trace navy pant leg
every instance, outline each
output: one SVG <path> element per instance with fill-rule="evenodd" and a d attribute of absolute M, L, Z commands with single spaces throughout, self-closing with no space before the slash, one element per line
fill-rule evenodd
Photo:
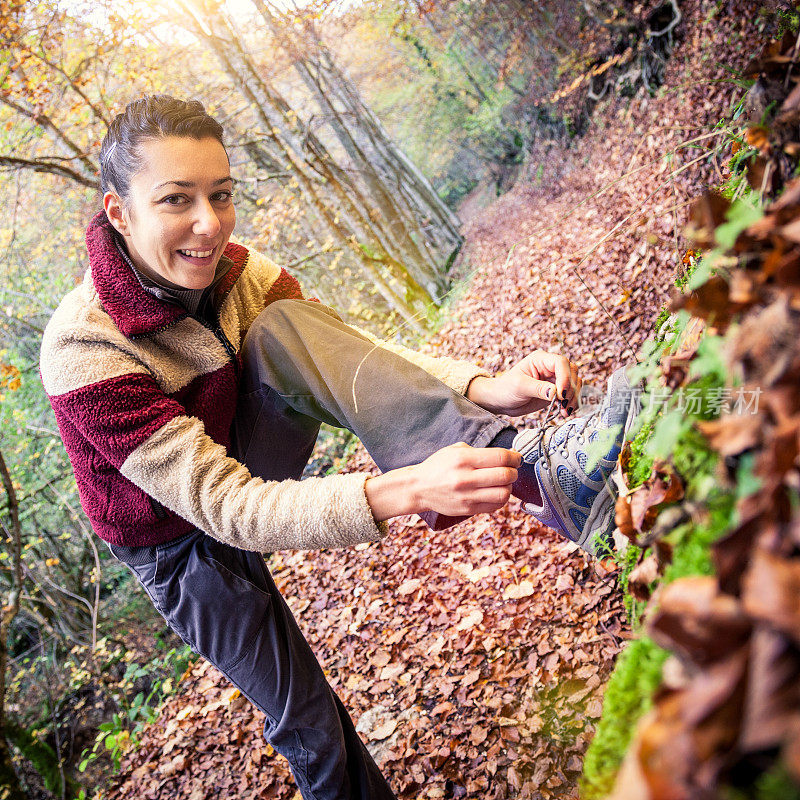
<path fill-rule="evenodd" d="M 259 554 L 235 549 L 198 531 L 155 548 L 111 548 L 113 553 L 131 566 L 167 623 L 182 639 L 223 673 L 266 716 L 264 736 L 275 749 L 287 759 L 302 795 L 306 800 L 394 800 L 394 795 L 356 732 L 350 716 L 329 685 L 318 662 Z M 141 552 L 151 551 L 156 559 L 142 562 Z"/>

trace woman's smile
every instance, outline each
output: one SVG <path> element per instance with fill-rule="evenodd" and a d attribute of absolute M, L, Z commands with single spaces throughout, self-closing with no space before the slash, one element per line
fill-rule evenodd
<path fill-rule="evenodd" d="M 209 249 L 179 249 L 177 252 L 179 256 L 192 265 L 199 267 L 210 267 L 212 264 L 215 270 L 219 257 L 217 254 L 217 247 Z"/>
<path fill-rule="evenodd" d="M 197 259 L 204 259 L 209 257 L 213 254 L 214 250 L 212 249 L 207 251 L 185 250 L 180 250 L 178 251 L 181 255 Z"/>

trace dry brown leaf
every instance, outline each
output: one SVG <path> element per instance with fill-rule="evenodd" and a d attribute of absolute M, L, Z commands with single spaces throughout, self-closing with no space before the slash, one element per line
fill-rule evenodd
<path fill-rule="evenodd" d="M 520 599 L 531 596 L 535 593 L 535 586 L 530 580 L 524 580 L 517 584 L 511 584 L 505 587 L 503 594 L 503 599 L 507 600 L 514 599 Z"/>
<path fill-rule="evenodd" d="M 751 625 L 740 604 L 735 598 L 720 592 L 716 579 L 708 576 L 684 577 L 661 589 L 659 607 L 648 627 L 654 640 L 660 645 L 697 664 L 704 664 L 723 659 L 740 648 L 750 634 Z"/>
<path fill-rule="evenodd" d="M 390 663 L 392 659 L 392 656 L 390 651 L 383 649 L 379 649 L 370 659 L 370 663 L 375 667 L 380 668 L 384 667 Z"/>
<path fill-rule="evenodd" d="M 472 609 L 456 626 L 456 631 L 462 631 L 469 630 L 477 626 L 483 621 L 484 615 L 480 609 Z"/>
<path fill-rule="evenodd" d="M 742 586 L 742 601 L 744 609 L 754 618 L 780 630 L 800 645 L 800 559 L 789 559 L 773 554 L 762 548 L 757 548 L 753 554 L 749 567 L 744 576 Z"/>
<path fill-rule="evenodd" d="M 422 585 L 422 580 L 417 578 L 405 580 L 398 588 L 396 593 L 402 596 L 411 594 L 417 591 Z"/>
<path fill-rule="evenodd" d="M 388 719 L 368 733 L 368 738 L 372 741 L 380 741 L 389 738 L 394 733 L 397 728 L 398 722 L 394 719 Z"/>

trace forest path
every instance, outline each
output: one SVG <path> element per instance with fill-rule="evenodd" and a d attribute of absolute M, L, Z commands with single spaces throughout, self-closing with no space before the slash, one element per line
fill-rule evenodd
<path fill-rule="evenodd" d="M 337 551 L 274 554 L 269 566 L 329 677 L 398 795 L 403 798 L 576 798 L 582 758 L 602 707 L 603 688 L 627 633 L 622 601 L 614 578 L 517 508 L 516 501 L 493 515 L 481 515 L 446 531 L 432 533 L 417 519 L 395 520 L 383 542 Z M 701 2 L 682 3 L 686 33 L 669 64 L 665 89 L 655 98 L 609 101 L 597 109 L 590 132 L 567 149 L 540 144 L 517 187 L 465 223 L 464 280 L 448 321 L 427 346 L 431 352 L 475 360 L 493 371 L 505 369 L 533 348 L 558 349 L 580 364 L 584 378 L 601 383 L 646 338 L 674 279 L 688 200 L 722 177 L 711 131 L 738 91 L 721 65 L 738 66 L 751 51 L 753 14 L 730 12 L 723 25 L 711 18 Z M 294 797 L 287 765 L 261 739 L 262 717 L 202 661 L 194 667 L 128 758 L 110 796 L 177 799 Z M 366 454 L 358 453 L 349 468 L 371 468 Z"/>

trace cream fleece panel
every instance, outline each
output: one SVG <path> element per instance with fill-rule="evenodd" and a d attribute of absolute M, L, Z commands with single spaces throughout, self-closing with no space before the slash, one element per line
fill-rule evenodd
<path fill-rule="evenodd" d="M 265 308 L 265 296 L 281 273 L 280 267 L 267 257 L 253 249 L 249 249 L 247 261 L 234 289 L 228 297 L 222 307 L 222 314 L 224 319 L 226 313 L 230 313 L 226 307 L 229 303 L 234 306 L 238 317 L 240 333 L 243 337 L 255 318 Z"/>
<path fill-rule="evenodd" d="M 388 530 L 386 525 L 375 522 L 364 491 L 367 474 L 359 473 L 296 481 L 268 482 L 250 475 L 246 467 L 226 455 L 225 449 L 206 435 L 201 421 L 193 417 L 174 417 L 133 452 L 121 466 L 120 473 L 156 500 L 213 537 L 241 549 L 260 551 L 330 548 L 380 540 Z"/>
<path fill-rule="evenodd" d="M 146 366 L 160 388 L 167 394 L 174 394 L 200 376 L 212 373 L 225 367 L 230 363 L 230 359 L 223 345 L 214 333 L 194 318 L 186 317 L 161 332 L 137 339 L 138 357 Z"/>
<path fill-rule="evenodd" d="M 175 393 L 203 374 L 209 374 L 226 366 L 229 358 L 221 342 L 197 320 L 185 318 L 159 334 L 132 341 L 119 332 L 106 312 L 96 302 L 87 306 L 77 290 L 66 297 L 47 326 L 43 337 L 40 362 L 44 387 L 49 395 L 56 396 L 105 380 L 128 374 L 148 374 L 166 394 Z"/>
<path fill-rule="evenodd" d="M 242 333 L 243 329 L 241 322 L 240 311 L 235 302 L 230 300 L 230 295 L 223 303 L 219 311 L 219 319 L 220 325 L 226 337 L 237 352 L 241 349 L 241 345 L 243 337 Z"/>
<path fill-rule="evenodd" d="M 46 327 L 42 340 L 40 366 L 43 384 L 48 395 L 57 396 L 108 379 L 128 374 L 148 374 L 148 370 L 138 359 L 138 347 L 119 332 L 109 317 L 96 300 L 87 305 L 84 289 L 80 287 L 67 294 Z"/>

